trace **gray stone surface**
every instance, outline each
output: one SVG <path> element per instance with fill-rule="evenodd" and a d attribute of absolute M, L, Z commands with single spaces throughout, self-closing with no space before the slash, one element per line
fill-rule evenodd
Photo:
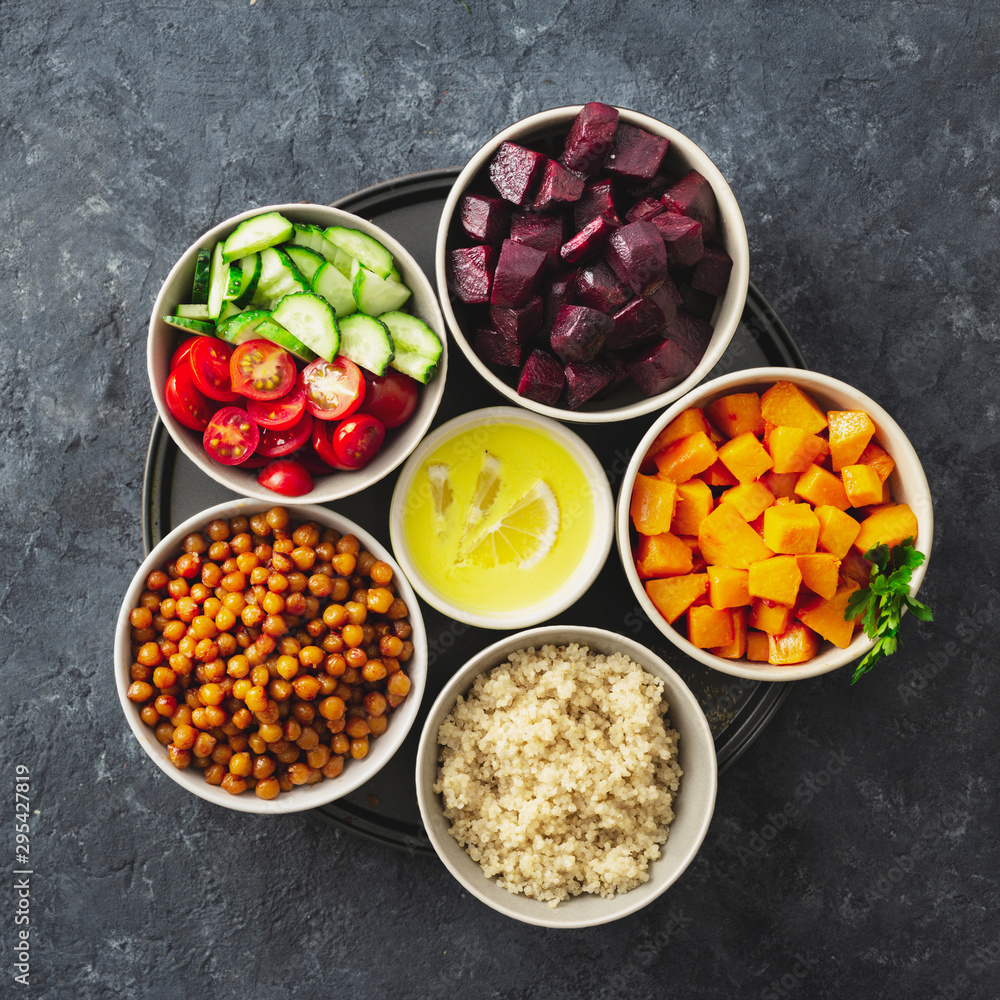
<path fill-rule="evenodd" d="M 526 996 L 996 997 L 1000 992 L 997 829 L 998 457 L 998 13 L 991 3 L 607 3 L 315 2 L 35 3 L 0 2 L 0 399 L 0 522 L 6 555 L 0 591 L 3 770 L 31 768 L 31 995 L 49 997 Z M 209 225 L 255 204 L 302 199 L 325 201 L 396 174 L 462 162 L 491 134 L 530 111 L 596 98 L 662 117 L 694 138 L 717 160 L 745 210 L 754 278 L 798 339 L 811 366 L 859 386 L 894 414 L 921 453 L 936 501 L 935 553 L 922 596 L 938 611 L 933 627 L 906 622 L 904 651 L 853 690 L 844 671 L 796 687 L 781 714 L 723 782 L 706 845 L 682 880 L 654 906 L 614 926 L 570 934 L 510 923 L 459 891 L 442 867 L 340 834 L 309 814 L 273 820 L 229 813 L 187 796 L 151 766 L 124 724 L 114 691 L 110 652 L 120 597 L 139 560 L 143 457 L 154 410 L 145 378 L 145 329 L 154 293 L 177 255 Z M 13 972 L 13 894 L 2 922 L 4 982 Z M 12 869 L 14 805 L 8 794 L 4 865 Z"/>

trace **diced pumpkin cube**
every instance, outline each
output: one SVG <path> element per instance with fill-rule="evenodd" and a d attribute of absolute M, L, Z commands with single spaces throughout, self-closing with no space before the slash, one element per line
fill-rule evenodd
<path fill-rule="evenodd" d="M 842 510 L 830 505 L 820 505 L 815 508 L 815 513 L 820 522 L 820 532 L 817 546 L 841 560 L 845 557 L 860 531 L 860 523 Z"/>
<path fill-rule="evenodd" d="M 741 484 L 753 482 L 771 468 L 772 460 L 758 438 L 749 431 L 729 441 L 718 449 L 718 458 Z"/>
<path fill-rule="evenodd" d="M 817 597 L 805 603 L 796 613 L 796 617 L 811 629 L 839 648 L 846 648 L 853 638 L 854 624 L 852 620 L 845 620 L 844 615 L 851 594 L 860 588 L 854 581 L 837 588 L 833 597 L 827 599 Z"/>
<path fill-rule="evenodd" d="M 654 456 L 659 478 L 677 483 L 686 482 L 703 472 L 716 462 L 718 455 L 716 448 L 704 431 L 697 431 L 675 442 Z"/>
<path fill-rule="evenodd" d="M 706 574 L 689 574 L 682 576 L 649 580 L 644 585 L 648 597 L 667 622 L 672 624 L 687 611 L 694 601 L 708 591 L 708 578 Z"/>
<path fill-rule="evenodd" d="M 815 553 L 820 531 L 819 519 L 808 504 L 787 503 L 769 507 L 764 512 L 764 542 L 774 553 L 793 554 Z"/>
<path fill-rule="evenodd" d="M 815 506 L 828 505 L 843 511 L 850 506 L 843 484 L 839 477 L 817 465 L 813 464 L 796 481 L 795 494 Z"/>
<path fill-rule="evenodd" d="M 772 470 L 765 475 L 763 480 L 775 498 L 795 498 L 795 486 L 799 477 L 798 473 L 777 473 Z"/>
<path fill-rule="evenodd" d="M 693 605 L 688 610 L 688 639 L 694 646 L 707 649 L 732 643 L 735 637 L 735 628 L 731 611 L 715 609 L 710 606 Z"/>
<path fill-rule="evenodd" d="M 764 421 L 761 413 L 760 396 L 756 393 L 739 393 L 723 397 L 706 406 L 705 411 L 712 423 L 730 439 L 749 432 L 759 437 L 764 433 Z"/>
<path fill-rule="evenodd" d="M 747 643 L 746 658 L 751 661 L 758 662 L 767 662 L 769 654 L 769 638 L 766 632 L 752 630 L 748 630 L 747 639 Z"/>
<path fill-rule="evenodd" d="M 818 654 L 819 642 L 816 633 L 803 624 L 795 622 L 782 634 L 769 636 L 769 653 L 768 662 L 773 665 L 787 665 L 805 662 Z"/>
<path fill-rule="evenodd" d="M 729 659 L 740 659 L 744 657 L 747 649 L 748 633 L 748 621 L 749 607 L 740 607 L 730 611 L 734 632 L 734 638 L 729 644 L 713 647 L 711 651 L 718 656 Z"/>
<path fill-rule="evenodd" d="M 709 598 L 711 606 L 719 609 L 748 606 L 752 603 L 748 588 L 748 570 L 719 566 L 710 566 L 706 569 L 709 580 Z"/>
<path fill-rule="evenodd" d="M 841 561 L 839 575 L 842 582 L 853 581 L 864 587 L 869 586 L 872 564 L 863 558 L 861 553 L 852 548 Z"/>
<path fill-rule="evenodd" d="M 825 440 L 800 428 L 781 425 L 774 427 L 768 441 L 768 448 L 773 461 L 773 472 L 779 474 L 804 472 L 812 464 L 820 460 L 826 453 L 828 446 Z"/>
<path fill-rule="evenodd" d="M 798 427 L 812 434 L 817 434 L 827 426 L 826 415 L 811 396 L 789 381 L 778 381 L 764 393 L 761 399 L 761 410 L 764 420 L 776 426 L 780 425 Z"/>
<path fill-rule="evenodd" d="M 786 631 L 791 621 L 792 613 L 791 606 L 783 605 L 760 599 L 755 599 L 751 607 L 750 626 L 770 634 L 779 635 Z"/>
<path fill-rule="evenodd" d="M 827 413 L 829 429 L 829 444 L 833 471 L 837 472 L 847 466 L 856 464 L 877 429 L 868 414 L 863 411 L 852 410 L 850 411 L 831 411 Z"/>
<path fill-rule="evenodd" d="M 862 522 L 858 535 L 854 542 L 854 546 L 862 555 L 875 545 L 885 543 L 891 548 L 901 543 L 908 537 L 917 538 L 918 526 L 916 516 L 907 504 L 889 505 L 870 515 Z"/>
<path fill-rule="evenodd" d="M 704 573 L 706 569 L 706 563 L 700 551 L 697 536 L 677 535 L 676 537 L 688 547 L 692 556 L 692 572 L 697 573 Z"/>
<path fill-rule="evenodd" d="M 848 499 L 854 508 L 881 503 L 883 487 L 874 468 L 866 465 L 857 464 L 844 466 L 841 471 L 841 476 Z"/>
<path fill-rule="evenodd" d="M 672 533 L 667 532 L 655 535 L 640 536 L 636 560 L 636 569 L 641 580 L 688 574 L 693 570 L 692 549 Z"/>
<path fill-rule="evenodd" d="M 639 473 L 634 484 L 630 506 L 630 515 L 637 532 L 646 535 L 656 535 L 670 530 L 675 510 L 677 488 L 675 483 Z"/>
<path fill-rule="evenodd" d="M 723 487 L 736 486 L 738 482 L 729 470 L 725 467 L 721 461 L 716 461 L 711 467 L 702 474 L 701 478 L 711 487 Z"/>
<path fill-rule="evenodd" d="M 774 506 L 782 507 L 789 505 L 794 505 L 796 501 L 791 497 L 782 497 L 776 499 Z"/>
<path fill-rule="evenodd" d="M 794 555 L 778 555 L 771 558 L 755 562 L 749 567 L 748 580 L 748 588 L 751 598 L 759 598 L 788 606 L 794 606 L 802 580 L 802 576 Z"/>
<path fill-rule="evenodd" d="M 654 456 L 675 442 L 698 431 L 710 435 L 711 427 L 701 408 L 692 407 L 684 411 L 675 418 L 657 435 L 649 449 L 649 454 Z"/>
<path fill-rule="evenodd" d="M 733 504 L 748 523 L 758 517 L 775 502 L 775 497 L 767 486 L 761 480 L 736 486 L 721 495 L 720 502 Z"/>
<path fill-rule="evenodd" d="M 895 462 L 889 454 L 876 444 L 869 443 L 858 458 L 858 464 L 870 465 L 876 472 L 881 482 L 886 483 L 895 466 Z"/>
<path fill-rule="evenodd" d="M 838 588 L 840 560 L 837 556 L 827 552 L 818 552 L 795 556 L 802 576 L 803 585 L 818 595 L 828 600 L 833 598 Z"/>
<path fill-rule="evenodd" d="M 697 535 L 701 523 L 714 507 L 714 501 L 710 487 L 701 479 L 693 479 L 676 485 L 677 501 L 670 530 L 677 535 Z"/>
<path fill-rule="evenodd" d="M 753 562 L 770 557 L 773 553 L 765 545 L 762 539 L 731 504 L 720 504 L 703 520 L 698 533 L 699 547 L 708 565 L 720 565 L 738 569 L 748 569 Z"/>

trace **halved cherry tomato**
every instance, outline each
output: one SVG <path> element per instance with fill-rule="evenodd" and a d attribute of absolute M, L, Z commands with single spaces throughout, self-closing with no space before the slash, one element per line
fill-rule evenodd
<path fill-rule="evenodd" d="M 310 445 L 306 445 L 290 457 L 300 462 L 313 477 L 329 475 L 332 470 L 330 465 L 321 459 Z M 319 425 L 332 428 L 333 425 L 327 423 L 314 421 L 314 428 Z"/>
<path fill-rule="evenodd" d="M 181 343 L 177 348 L 171 358 L 168 371 L 172 371 L 180 365 L 187 362 L 191 351 L 197 340 L 202 339 L 198 336 L 194 336 L 189 338 Z"/>
<path fill-rule="evenodd" d="M 385 376 L 376 376 L 365 372 L 365 397 L 361 410 L 379 419 L 387 430 L 399 427 L 411 417 L 416 408 L 419 399 L 418 382 L 403 373 L 390 370 Z"/>
<path fill-rule="evenodd" d="M 295 381 L 296 371 L 293 357 L 279 346 L 267 340 L 258 338 L 244 342 L 235 349 L 230 360 L 230 373 L 232 388 L 240 394 L 250 399 L 263 400 L 272 400 L 280 398 L 290 391 Z"/>
<path fill-rule="evenodd" d="M 239 398 L 239 394 L 233 391 L 230 376 L 230 360 L 234 349 L 224 341 L 212 336 L 198 336 L 190 351 L 189 361 L 195 386 L 206 396 L 221 402 L 232 402 Z"/>
<path fill-rule="evenodd" d="M 362 468 L 369 464 L 381 447 L 385 436 L 385 428 L 377 418 L 367 414 L 359 413 L 340 422 L 335 429 L 333 437 L 333 451 L 341 465 L 353 470 Z"/>
<path fill-rule="evenodd" d="M 239 407 L 229 406 L 218 410 L 211 419 L 203 435 L 203 443 L 210 457 L 225 465 L 238 465 L 252 456 L 259 442 L 260 434 L 258 426 L 245 410 Z"/>
<path fill-rule="evenodd" d="M 340 419 L 354 412 L 362 405 L 365 393 L 364 379 L 358 366 L 346 358 L 339 356 L 332 362 L 319 358 L 307 366 L 299 377 L 299 384 L 303 386 L 306 397 L 306 407 L 313 416 L 323 420 Z"/>
<path fill-rule="evenodd" d="M 337 456 L 334 448 L 333 439 L 338 426 L 329 421 L 315 420 L 313 424 L 312 437 L 312 446 L 319 460 L 331 468 L 342 471 L 351 471 L 350 467 L 343 464 Z"/>
<path fill-rule="evenodd" d="M 302 386 L 296 382 L 290 392 L 278 399 L 271 401 L 249 400 L 246 408 L 250 414 L 261 427 L 276 430 L 283 430 L 294 426 L 304 413 L 306 401 L 305 392 Z"/>
<path fill-rule="evenodd" d="M 260 432 L 260 439 L 256 449 L 258 454 L 268 457 L 276 457 L 288 455 L 300 448 L 310 437 L 314 418 L 308 413 L 303 413 L 299 421 L 290 428 L 283 430 L 277 430 L 266 428 Z"/>
<path fill-rule="evenodd" d="M 169 374 L 165 386 L 165 402 L 172 415 L 185 426 L 196 431 L 205 430 L 217 406 L 209 400 L 194 386 L 189 366 L 182 365 Z"/>
<path fill-rule="evenodd" d="M 261 469 L 257 477 L 257 481 L 261 486 L 287 496 L 300 496 L 312 490 L 313 486 L 313 480 L 306 468 L 298 461 L 286 458 L 273 461 Z"/>

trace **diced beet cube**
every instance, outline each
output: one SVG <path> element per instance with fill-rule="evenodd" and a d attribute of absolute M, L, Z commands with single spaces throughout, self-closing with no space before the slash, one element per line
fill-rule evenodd
<path fill-rule="evenodd" d="M 687 352 L 671 340 L 660 340 L 643 350 L 626 365 L 626 369 L 645 396 L 652 396 L 661 393 L 677 385 L 690 375 L 698 363 Z"/>
<path fill-rule="evenodd" d="M 567 403 L 570 409 L 576 409 L 599 393 L 611 383 L 615 375 L 615 371 L 610 364 L 598 358 L 589 363 L 568 363 L 564 371 L 566 383 Z"/>
<path fill-rule="evenodd" d="M 701 360 L 714 332 L 713 327 L 707 322 L 682 309 L 678 309 L 675 318 L 669 323 L 664 337 L 674 343 L 693 359 L 695 365 Z"/>
<path fill-rule="evenodd" d="M 647 342 L 662 335 L 667 325 L 663 312 L 651 298 L 637 297 L 616 312 L 612 317 L 614 325 L 605 342 L 605 347 L 609 350 L 626 350 Z"/>
<path fill-rule="evenodd" d="M 654 291 L 667 276 L 667 262 L 664 242 L 657 229 L 651 222 L 639 220 L 617 229 L 608 238 L 605 256 L 615 274 L 637 294 L 646 294 Z"/>
<path fill-rule="evenodd" d="M 616 131 L 611 151 L 606 164 L 606 171 L 618 177 L 640 180 L 649 180 L 657 174 L 669 145 L 669 139 L 658 137 L 640 128 L 621 121 Z"/>
<path fill-rule="evenodd" d="M 473 240 L 492 245 L 499 245 L 508 234 L 509 218 L 509 207 L 503 199 L 491 195 L 467 194 L 460 200 L 459 211 L 460 221 L 464 230 Z"/>
<path fill-rule="evenodd" d="M 447 263 L 447 276 L 449 291 L 461 301 L 470 304 L 486 303 L 490 301 L 491 288 L 498 257 L 497 250 L 489 245 L 455 249 L 449 252 Z"/>
<path fill-rule="evenodd" d="M 641 181 L 627 182 L 631 196 L 637 201 L 650 197 L 659 201 L 666 190 L 674 181 L 673 177 L 661 172 L 647 181 Z"/>
<path fill-rule="evenodd" d="M 581 230 L 589 223 L 603 214 L 616 223 L 620 222 L 615 202 L 612 182 L 609 178 L 588 184 L 580 198 L 573 206 L 574 222 L 577 231 Z"/>
<path fill-rule="evenodd" d="M 549 280 L 544 293 L 544 331 L 550 331 L 562 306 L 573 302 L 576 272 L 571 272 L 567 274 L 557 276 Z"/>
<path fill-rule="evenodd" d="M 541 330 L 544 316 L 543 299 L 536 294 L 522 308 L 510 308 L 490 305 L 490 317 L 494 327 L 504 336 L 519 343 L 524 343 Z"/>
<path fill-rule="evenodd" d="M 690 281 L 676 277 L 676 286 L 681 297 L 681 307 L 701 319 L 710 321 L 714 313 L 717 301 L 716 297 L 695 289 L 691 286 Z"/>
<path fill-rule="evenodd" d="M 524 244 L 546 252 L 548 266 L 554 266 L 559 259 L 559 251 L 566 238 L 565 231 L 565 220 L 562 215 L 553 213 L 535 213 L 524 210 L 516 210 L 511 218 L 510 238 Z"/>
<path fill-rule="evenodd" d="M 489 170 L 490 177 L 499 194 L 506 200 L 518 205 L 523 204 L 530 198 L 547 157 L 517 144 L 505 141 L 501 144 L 490 163 Z"/>
<path fill-rule="evenodd" d="M 577 273 L 574 291 L 574 299 L 580 304 L 607 313 L 617 310 L 632 297 L 632 293 L 618 278 L 605 262 L 600 260 L 593 264 L 581 267 Z"/>
<path fill-rule="evenodd" d="M 682 300 L 680 293 L 669 273 L 663 280 L 648 296 L 659 308 L 663 314 L 667 325 L 671 322 Z"/>
<path fill-rule="evenodd" d="M 698 262 L 705 252 L 702 236 L 702 227 L 698 221 L 673 212 L 662 211 L 650 220 L 656 226 L 662 237 L 666 247 L 668 266 L 674 268 L 688 267 Z M 656 203 L 662 210 L 662 203 Z"/>
<path fill-rule="evenodd" d="M 601 349 L 607 336 L 613 328 L 613 323 L 610 317 L 596 310 L 581 305 L 564 305 L 559 311 L 550 336 L 550 341 L 553 351 L 565 362 L 590 362 Z"/>
<path fill-rule="evenodd" d="M 703 241 L 707 243 L 714 239 L 717 227 L 717 205 L 715 196 L 708 181 L 696 171 L 691 171 L 666 190 L 661 200 L 665 208 L 669 211 L 684 215 L 701 223 Z"/>
<path fill-rule="evenodd" d="M 547 257 L 545 252 L 511 239 L 505 239 L 502 245 L 496 266 L 490 300 L 492 305 L 508 307 L 519 307 L 525 305 L 534 293 L 538 285 Z"/>
<path fill-rule="evenodd" d="M 641 220 L 650 221 L 656 216 L 660 214 L 664 214 L 664 209 L 662 204 L 657 198 L 647 197 L 638 201 L 627 211 L 626 216 L 627 223 Z"/>
<path fill-rule="evenodd" d="M 523 344 L 504 336 L 495 329 L 483 328 L 478 330 L 473 341 L 473 348 L 476 354 L 486 363 L 510 367 L 520 367 L 523 363 L 526 350 Z"/>
<path fill-rule="evenodd" d="M 581 196 L 585 185 L 585 180 L 550 158 L 546 163 L 532 205 L 533 210 L 541 210 L 564 203 L 576 202 Z"/>
<path fill-rule="evenodd" d="M 564 149 L 559 161 L 567 168 L 585 176 L 592 176 L 598 173 L 610 153 L 618 124 L 619 116 L 617 109 L 599 102 L 590 102 L 584 106 L 573 122 L 564 144 Z"/>
<path fill-rule="evenodd" d="M 537 349 L 532 352 L 521 371 L 517 389 L 518 394 L 546 405 L 556 405 L 566 382 L 563 367 L 556 358 L 544 351 Z"/>
<path fill-rule="evenodd" d="M 726 290 L 733 265 L 732 259 L 725 250 L 717 246 L 709 245 L 704 248 L 704 254 L 695 267 L 691 283 L 694 288 L 712 295 L 719 296 L 724 295 Z"/>
<path fill-rule="evenodd" d="M 560 256 L 568 263 L 576 263 L 599 251 L 607 240 L 609 235 L 618 228 L 616 223 L 607 216 L 600 216 L 594 219 L 565 243 L 560 250 Z"/>
<path fill-rule="evenodd" d="M 600 394 L 602 396 L 606 396 L 621 384 L 629 379 L 629 376 L 624 363 L 619 356 L 604 349 L 598 356 L 596 360 L 601 361 L 609 366 L 612 372 L 612 378 L 610 382 Z"/>

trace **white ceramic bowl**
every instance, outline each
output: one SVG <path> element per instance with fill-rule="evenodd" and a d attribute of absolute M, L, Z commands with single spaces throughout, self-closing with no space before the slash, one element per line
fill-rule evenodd
<path fill-rule="evenodd" d="M 734 261 L 726 294 L 719 299 L 711 322 L 715 331 L 702 359 L 690 376 L 676 386 L 655 396 L 645 397 L 629 382 L 601 400 L 590 401 L 578 410 L 542 404 L 521 396 L 476 355 L 463 327 L 469 307 L 451 299 L 447 288 L 446 251 L 469 242 L 454 216 L 461 197 L 488 165 L 499 145 L 506 140 L 533 146 L 565 135 L 583 104 L 542 111 L 515 123 L 490 139 L 471 159 L 456 180 L 443 210 L 436 243 L 436 277 L 445 319 L 459 347 L 479 374 L 508 400 L 535 412 L 570 422 L 595 423 L 629 419 L 657 410 L 677 399 L 698 384 L 721 359 L 740 322 L 748 288 L 749 252 L 745 226 L 737 201 L 726 180 L 707 154 L 689 138 L 663 122 L 634 111 L 619 107 L 620 120 L 671 140 L 663 166 L 678 178 L 694 168 L 708 180 L 716 196 L 719 212 L 718 239 Z"/>
<path fill-rule="evenodd" d="M 800 680 L 829 672 L 861 658 L 875 644 L 860 630 L 848 647 L 841 649 L 823 640 L 817 655 L 804 663 L 785 666 L 722 658 L 692 644 L 663 618 L 647 595 L 640 580 L 631 554 L 629 509 L 633 485 L 648 450 L 659 432 L 685 409 L 704 406 L 725 395 L 744 392 L 762 392 L 779 380 L 791 381 L 812 395 L 824 410 L 862 410 L 870 416 L 877 428 L 873 441 L 885 449 L 896 462 L 889 481 L 894 502 L 909 504 L 918 519 L 918 534 L 914 545 L 928 557 L 912 576 L 911 594 L 915 596 L 928 567 L 933 537 L 933 509 L 929 485 L 916 452 L 901 428 L 881 406 L 858 390 L 829 376 L 798 369 L 773 367 L 744 370 L 709 381 L 674 404 L 659 417 L 637 445 L 621 486 L 617 507 L 616 528 L 619 553 L 634 595 L 655 626 L 684 653 L 712 668 L 731 675 L 758 680 L 779 681 Z"/>
<path fill-rule="evenodd" d="M 653 902 L 679 877 L 694 858 L 709 828 L 717 793 L 717 762 L 712 734 L 702 708 L 683 680 L 664 661 L 634 640 L 606 630 L 572 625 L 552 625 L 512 635 L 490 646 L 468 661 L 450 680 L 432 706 L 421 733 L 416 764 L 417 799 L 424 828 L 438 856 L 463 888 L 495 910 L 526 923 L 555 928 L 578 928 L 607 923 L 629 915 Z M 593 653 L 623 653 L 664 682 L 670 726 L 679 733 L 678 752 L 683 775 L 673 807 L 675 814 L 660 858 L 650 864 L 648 881 L 626 893 L 609 898 L 588 894 L 577 895 L 552 908 L 545 902 L 507 891 L 485 876 L 481 868 L 449 833 L 449 824 L 443 814 L 442 797 L 432 792 L 439 765 L 438 731 L 445 718 L 479 675 L 504 662 L 511 652 L 547 644 L 563 645 L 574 642 L 587 645 Z"/>
<path fill-rule="evenodd" d="M 445 329 L 436 296 L 424 272 L 401 244 L 367 220 L 330 206 L 309 204 L 281 204 L 254 208 L 222 222 L 197 239 L 172 268 L 157 295 L 150 320 L 147 347 L 147 368 L 153 397 L 161 420 L 180 449 L 207 475 L 235 493 L 273 503 L 294 504 L 327 502 L 354 494 L 375 483 L 397 468 L 428 430 L 442 397 L 447 373 L 447 347 Z M 223 465 L 210 459 L 204 449 L 201 433 L 188 428 L 175 419 L 165 404 L 164 391 L 171 355 L 185 335 L 164 323 L 162 317 L 173 313 L 177 305 L 189 301 L 197 250 L 227 237 L 242 220 L 270 211 L 277 211 L 293 222 L 310 223 L 326 228 L 335 224 L 358 229 L 383 243 L 391 251 L 403 281 L 413 292 L 406 308 L 425 321 L 439 336 L 444 347 L 438 372 L 428 384 L 420 389 L 418 407 L 403 427 L 387 432 L 383 448 L 369 465 L 358 471 L 332 472 L 328 475 L 315 477 L 313 491 L 298 497 L 283 497 L 257 484 L 258 470 Z"/>
<path fill-rule="evenodd" d="M 477 627 L 500 629 L 526 628 L 560 614 L 581 598 L 597 577 L 609 554 L 613 536 L 613 501 L 607 475 L 591 448 L 575 433 L 556 421 L 525 410 L 511 407 L 490 407 L 465 413 L 443 424 L 423 440 L 407 461 L 397 481 L 390 510 L 390 538 L 396 556 L 413 586 L 426 602 L 449 617 Z M 408 495 L 413 480 L 427 456 L 447 440 L 464 432 L 498 423 L 515 424 L 546 434 L 566 448 L 582 468 L 592 488 L 594 503 L 594 530 L 580 562 L 578 571 L 544 601 L 514 611 L 485 613 L 456 603 L 441 593 L 427 580 L 411 556 L 403 528 Z"/>
<path fill-rule="evenodd" d="M 364 548 L 392 566 L 399 595 L 408 606 L 414 652 L 405 669 L 412 683 L 409 695 L 392 714 L 385 734 L 371 740 L 369 755 L 361 760 L 348 760 L 340 777 L 298 787 L 271 800 L 260 799 L 251 790 L 236 796 L 206 782 L 202 772 L 192 767 L 179 771 L 170 761 L 166 748 L 155 739 L 154 730 L 141 721 L 139 707 L 127 698 L 132 660 L 129 613 L 137 604 L 148 574 L 176 557 L 186 534 L 204 529 L 212 519 L 252 515 L 270 508 L 258 500 L 241 499 L 214 506 L 175 527 L 147 556 L 136 573 L 124 597 L 117 623 L 114 657 L 115 681 L 123 712 L 137 740 L 154 763 L 177 784 L 205 800 L 230 809 L 250 813 L 281 814 L 315 808 L 345 796 L 370 780 L 399 749 L 417 716 L 426 683 L 427 650 L 425 629 L 416 596 L 387 549 L 356 523 L 323 507 L 308 505 L 288 508 L 293 522 L 313 521 L 344 534 L 353 533 Z"/>

